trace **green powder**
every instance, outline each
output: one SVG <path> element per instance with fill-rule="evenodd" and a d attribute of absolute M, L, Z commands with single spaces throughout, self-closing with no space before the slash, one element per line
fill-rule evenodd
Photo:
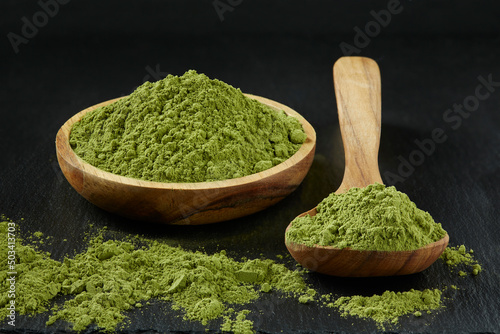
<path fill-rule="evenodd" d="M 341 297 L 329 306 L 339 308 L 343 316 L 351 315 L 363 318 L 369 318 L 375 320 L 380 327 L 384 328 L 384 324 L 388 322 L 394 324 L 398 322 L 398 317 L 413 313 L 417 318 L 422 315 L 421 311 L 426 311 L 428 312 L 441 308 L 441 298 L 442 292 L 438 289 L 431 290 L 427 289 L 422 291 L 411 289 L 410 291 L 402 292 L 385 291 L 382 295 L 375 295 L 368 297 L 361 296 Z"/>
<path fill-rule="evenodd" d="M 240 177 L 263 171 L 279 164 L 292 156 L 306 139 L 302 126 L 296 118 L 288 116 L 282 111 L 278 112 L 252 99 L 245 97 L 241 91 L 219 80 L 213 80 L 192 70 L 179 77 L 171 75 L 155 83 L 147 82 L 136 89 L 131 95 L 109 105 L 101 107 L 87 114 L 73 126 L 70 136 L 71 147 L 82 159 L 96 167 L 115 174 L 145 180 L 163 182 L 198 182 L 222 180 Z"/>
<path fill-rule="evenodd" d="M 212 255 L 184 250 L 157 241 L 133 239 L 127 241 L 105 240 L 102 234 L 91 239 L 87 250 L 73 258 L 66 258 L 61 262 L 50 259 L 50 255 L 23 244 L 16 237 L 16 311 L 20 314 L 33 314 L 47 311 L 57 295 L 72 295 L 71 299 L 54 307 L 47 323 L 48 326 L 59 320 L 69 321 L 74 331 L 81 331 L 93 324 L 108 332 L 116 331 L 118 325 L 126 319 L 126 311 L 139 307 L 153 299 L 171 302 L 171 308 L 182 311 L 186 320 L 200 322 L 206 326 L 213 319 L 224 318 L 223 329 L 229 329 L 237 333 L 249 333 L 252 329 L 252 322 L 245 317 L 250 311 L 235 312 L 230 306 L 247 304 L 258 299 L 263 291 L 276 291 L 299 298 L 303 295 L 312 296 L 312 292 L 308 289 L 300 272 L 291 270 L 269 259 L 257 259 L 240 262 L 229 258 L 224 251 Z M 8 285 L 6 256 L 2 256 L 0 274 L 0 320 L 8 315 L 6 305 L 10 302 L 7 296 Z M 7 247 L 7 222 L 1 222 L 0 227 L 0 248 L 5 254 Z"/>
<path fill-rule="evenodd" d="M 446 233 L 440 224 L 434 222 L 430 214 L 417 208 L 407 195 L 398 191 L 393 187 L 386 187 L 380 184 L 374 184 L 363 188 L 351 188 L 345 193 L 339 195 L 332 193 L 317 206 L 317 214 L 312 217 L 308 215 L 295 219 L 286 234 L 287 240 L 311 246 L 315 245 L 332 246 L 339 248 L 349 248 L 361 250 L 394 251 L 413 250 L 443 238 Z"/>
<path fill-rule="evenodd" d="M 316 291 L 313 289 L 309 289 L 305 292 L 307 293 L 299 297 L 299 302 L 305 304 L 309 303 L 307 302 L 312 302 L 314 299 L 315 294 L 316 296 Z"/>
<path fill-rule="evenodd" d="M 50 254 L 35 250 L 32 246 L 28 246 L 21 244 L 17 228 L 15 234 L 15 244 L 8 244 L 7 234 L 9 225 L 8 221 L 0 222 L 0 319 L 4 319 L 9 313 L 6 306 L 11 300 L 7 292 L 10 286 L 10 281 L 6 281 L 15 275 L 15 306 L 16 312 L 22 314 L 43 312 L 48 310 L 50 300 L 56 296 L 60 291 L 60 287 L 56 280 L 56 276 L 61 264 L 49 258 Z M 11 268 L 7 266 L 8 262 L 7 251 L 14 251 L 16 256 L 15 267 Z M 10 274 L 9 272 L 18 272 L 14 275 Z"/>
<path fill-rule="evenodd" d="M 246 319 L 246 315 L 251 311 L 245 310 L 239 312 L 234 320 L 227 316 L 224 317 L 224 322 L 221 327 L 221 331 L 238 333 L 245 334 L 250 334 L 254 333 L 252 321 Z"/>
<path fill-rule="evenodd" d="M 482 268 L 478 261 L 474 259 L 473 255 L 473 250 L 471 249 L 467 252 L 465 245 L 459 245 L 461 246 L 451 247 L 452 246 L 447 247 L 443 253 L 440 258 L 452 269 L 454 269 L 459 266 L 468 268 L 468 272 L 474 276 L 479 274 L 482 270 Z M 457 273 L 461 276 L 467 276 L 467 272 L 461 270 Z"/>

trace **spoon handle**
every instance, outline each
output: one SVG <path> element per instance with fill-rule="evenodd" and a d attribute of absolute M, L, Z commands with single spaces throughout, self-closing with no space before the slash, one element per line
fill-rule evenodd
<path fill-rule="evenodd" d="M 380 142 L 381 122 L 381 84 L 379 68 L 375 61 L 369 58 L 361 57 L 342 57 L 335 62 L 333 69 L 334 82 L 337 104 L 339 121 L 345 154 L 345 170 L 342 183 L 336 193 L 342 193 L 353 187 L 363 187 L 376 182 L 383 184 L 378 167 L 378 151 Z"/>

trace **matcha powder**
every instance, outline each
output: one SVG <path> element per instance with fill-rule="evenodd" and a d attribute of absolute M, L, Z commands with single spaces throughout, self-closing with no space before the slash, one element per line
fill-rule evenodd
<path fill-rule="evenodd" d="M 468 252 L 464 244 L 459 246 L 454 247 L 448 246 L 440 257 L 446 264 L 446 265 L 452 269 L 456 268 L 459 266 L 463 268 L 468 268 L 469 273 L 475 276 L 479 274 L 482 270 L 482 267 L 479 263 L 473 256 L 473 251 L 471 248 Z M 466 276 L 468 273 L 460 269 L 459 274 L 461 276 Z"/>
<path fill-rule="evenodd" d="M 171 302 L 171 307 L 182 312 L 185 320 L 199 322 L 206 326 L 213 319 L 223 319 L 222 329 L 239 333 L 253 333 L 252 322 L 246 318 L 248 310 L 235 311 L 236 306 L 247 304 L 259 298 L 261 294 L 279 292 L 299 299 L 303 295 L 310 295 L 301 273 L 287 268 L 269 259 L 260 259 L 237 261 L 227 256 L 225 251 L 210 255 L 202 252 L 194 252 L 170 246 L 160 242 L 133 238 L 129 241 L 105 240 L 102 234 L 91 239 L 87 250 L 61 262 L 51 259 L 50 254 L 39 251 L 28 245 L 23 245 L 17 236 L 16 241 L 16 312 L 23 314 L 34 314 L 51 310 L 47 325 L 63 320 L 69 322 L 75 331 L 81 331 L 93 324 L 108 332 L 113 332 L 126 318 L 126 311 L 141 307 L 150 300 L 162 300 Z M 8 283 L 7 256 L 2 256 L 0 262 L 0 320 L 8 316 Z M 0 223 L 0 248 L 5 254 L 7 247 L 7 221 Z M 53 307 L 54 297 L 63 295 L 72 296 L 63 303 L 57 303 Z"/>
<path fill-rule="evenodd" d="M 394 251 L 413 250 L 439 240 L 445 236 L 446 232 L 428 213 L 417 208 L 407 195 L 398 191 L 393 187 L 386 187 L 381 184 L 373 184 L 363 188 L 351 188 L 345 193 L 339 195 L 332 193 L 317 206 L 317 214 L 312 217 L 308 215 L 293 220 L 291 228 L 287 231 L 287 239 L 293 242 L 305 244 L 309 246 L 318 245 L 361 250 Z"/>
<path fill-rule="evenodd" d="M 381 295 L 375 295 L 368 297 L 361 296 L 341 297 L 333 303 L 329 304 L 330 307 L 336 307 L 341 311 L 343 316 L 351 315 L 363 318 L 369 318 L 377 322 L 380 327 L 384 328 L 384 323 L 389 322 L 395 324 L 400 316 L 413 313 L 416 317 L 422 316 L 422 311 L 426 311 L 430 313 L 431 310 L 435 310 L 442 307 L 441 300 L 442 292 L 438 289 L 427 289 L 422 291 L 411 289 L 410 291 L 402 292 L 386 291 Z"/>
<path fill-rule="evenodd" d="M 164 79 L 153 83 L 147 82 L 140 86 L 129 96 L 90 112 L 74 125 L 70 134 L 70 144 L 77 155 L 90 164 L 105 171 L 128 177 L 159 182 L 199 182 L 229 179 L 257 173 L 277 165 L 292 156 L 306 139 L 306 135 L 299 121 L 245 96 L 241 91 L 219 80 L 214 80 L 190 70 L 180 77 L 169 75 Z"/>

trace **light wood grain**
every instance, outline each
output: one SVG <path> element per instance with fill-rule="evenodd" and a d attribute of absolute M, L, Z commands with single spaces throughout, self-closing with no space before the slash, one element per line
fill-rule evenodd
<path fill-rule="evenodd" d="M 103 105 L 109 104 L 119 99 L 110 100 L 90 107 L 76 114 L 61 127 L 56 137 L 56 147 L 58 162 L 65 177 L 75 190 L 92 203 L 105 210 L 132 219 L 172 224 L 187 225 L 205 224 L 230 220 L 251 214 L 264 209 L 278 202 L 294 191 L 302 181 L 311 166 L 314 155 L 316 142 L 316 134 L 312 126 L 298 113 L 285 105 L 262 97 L 244 94 L 276 110 L 281 110 L 300 121 L 307 135 L 307 139 L 296 153 L 286 161 L 265 171 L 240 178 L 221 181 L 193 183 L 165 183 L 146 181 L 125 177 L 103 171 L 87 163 L 75 154 L 69 143 L 69 137 L 72 125 L 87 113 Z"/>
<path fill-rule="evenodd" d="M 426 269 L 437 260 L 444 251 L 448 244 L 450 237 L 446 234 L 444 238 L 416 250 L 404 251 L 365 251 L 353 250 L 349 248 L 339 249 L 334 247 L 317 245 L 312 247 L 288 241 L 286 245 L 289 251 L 296 260 L 307 269 L 329 275 L 343 277 L 397 276 L 398 275 L 406 275 L 420 272 Z M 308 214 L 312 215 L 316 215 L 316 209 L 313 209 L 299 216 Z"/>
<path fill-rule="evenodd" d="M 345 154 L 345 170 L 342 182 L 336 193 L 340 194 L 353 187 L 365 187 L 374 183 L 382 183 L 378 165 L 378 153 L 380 141 L 381 123 L 381 83 L 378 65 L 372 59 L 361 57 L 342 57 L 334 64 L 333 73 L 339 121 Z M 330 275 L 356 277 L 403 275 L 419 272 L 427 268 L 438 259 L 448 244 L 450 236 L 446 235 L 440 240 L 413 251 L 360 251 L 347 248 L 343 249 L 316 245 L 312 247 L 284 240 L 290 253 L 300 264 L 311 270 Z M 298 216 L 315 215 L 318 211 L 314 208 Z"/>
<path fill-rule="evenodd" d="M 337 103 L 338 115 L 345 155 L 345 170 L 343 180 L 336 193 L 344 192 L 352 187 L 364 187 L 375 182 L 382 183 L 378 165 L 378 153 L 380 141 L 381 125 L 381 85 L 379 68 L 373 59 L 358 57 L 344 57 L 335 63 L 333 70 L 334 74 L 334 84 Z"/>

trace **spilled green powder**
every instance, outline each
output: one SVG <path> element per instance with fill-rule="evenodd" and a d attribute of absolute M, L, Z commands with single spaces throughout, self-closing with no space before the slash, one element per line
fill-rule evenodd
<path fill-rule="evenodd" d="M 192 252 L 156 241 L 132 239 L 128 241 L 105 240 L 102 234 L 91 239 L 87 250 L 71 258 L 66 258 L 61 262 L 51 259 L 50 254 L 39 251 L 30 246 L 23 245 L 20 238 L 16 238 L 16 305 L 18 314 L 32 314 L 48 311 L 57 295 L 70 295 L 72 298 L 54 307 L 47 322 L 48 326 L 59 320 L 70 322 L 73 330 L 81 331 L 93 324 L 108 332 L 113 332 L 127 317 L 126 311 L 139 307 L 153 299 L 171 302 L 171 307 L 182 312 L 186 320 L 200 322 L 206 326 L 211 320 L 224 318 L 223 328 L 232 330 L 236 333 L 248 333 L 252 331 L 252 322 L 245 318 L 249 311 L 236 312 L 230 306 L 247 304 L 259 298 L 261 291 L 275 291 L 298 298 L 303 295 L 312 296 L 300 272 L 291 270 L 269 259 L 257 259 L 240 262 L 228 257 L 224 251 L 211 255 L 200 252 Z M 7 317 L 7 271 L 6 256 L 2 256 L 0 276 L 0 319 Z M 7 222 L 1 222 L 0 227 L 0 249 L 6 253 Z M 138 246 L 141 241 L 146 246 Z"/>
<path fill-rule="evenodd" d="M 77 155 L 97 168 L 119 175 L 145 180 L 163 182 L 198 182 L 222 180 L 240 177 L 263 171 L 277 165 L 292 156 L 307 138 L 299 121 L 281 111 L 277 111 L 243 95 L 241 91 L 219 80 L 213 80 L 192 70 L 179 77 L 171 75 L 155 83 L 147 82 L 140 86 L 129 96 L 90 112 L 74 125 L 70 134 L 70 144 Z"/>
<path fill-rule="evenodd" d="M 389 323 L 396 324 L 401 316 L 413 313 L 414 316 L 419 317 L 422 315 L 422 311 L 429 311 L 441 308 L 441 298 L 442 292 L 438 289 L 426 289 L 422 291 L 411 289 L 410 291 L 402 292 L 385 291 L 382 295 L 375 295 L 368 297 L 361 296 L 341 297 L 334 302 L 330 307 L 336 307 L 341 311 L 343 316 L 348 315 L 372 319 L 378 323 L 379 327 L 384 328 L 384 323 Z"/>
<path fill-rule="evenodd" d="M 467 276 L 467 273 L 477 276 L 482 270 L 481 266 L 478 262 L 473 256 L 473 250 L 471 249 L 467 252 L 465 245 L 462 245 L 454 247 L 450 246 L 446 248 L 440 258 L 446 263 L 449 268 L 453 270 L 458 267 L 467 268 L 466 272 L 462 270 L 458 271 L 459 276 Z"/>
<path fill-rule="evenodd" d="M 47 311 L 49 307 L 49 301 L 57 295 L 60 290 L 60 286 L 55 280 L 61 264 L 54 260 L 50 259 L 50 254 L 35 249 L 31 246 L 23 245 L 20 241 L 17 227 L 14 233 L 15 242 L 14 247 L 9 248 L 7 233 L 8 233 L 9 221 L 0 222 L 0 319 L 4 319 L 9 314 L 6 306 L 10 301 L 7 291 L 9 290 L 10 283 L 7 279 L 15 276 L 15 304 L 16 312 L 21 314 L 36 313 Z M 8 250 L 15 251 L 16 261 L 14 268 L 8 267 Z M 17 273 L 16 275 L 9 274 L 13 268 Z"/>
<path fill-rule="evenodd" d="M 351 188 L 345 193 L 339 195 L 332 193 L 317 206 L 317 214 L 312 217 L 308 215 L 294 219 L 286 235 L 286 240 L 311 246 L 315 245 L 332 246 L 339 248 L 349 248 L 361 250 L 394 251 L 413 250 L 434 242 L 444 237 L 446 233 L 439 223 L 435 222 L 430 214 L 417 208 L 407 195 L 398 191 L 393 187 L 386 187 L 380 184 L 373 184 L 363 188 Z"/>
<path fill-rule="evenodd" d="M 250 334 L 254 333 L 253 326 L 253 322 L 245 318 L 251 312 L 247 310 L 242 311 L 238 312 L 234 320 L 227 316 L 224 317 L 224 322 L 221 327 L 221 331 L 227 332 L 231 332 L 243 334 Z"/>

